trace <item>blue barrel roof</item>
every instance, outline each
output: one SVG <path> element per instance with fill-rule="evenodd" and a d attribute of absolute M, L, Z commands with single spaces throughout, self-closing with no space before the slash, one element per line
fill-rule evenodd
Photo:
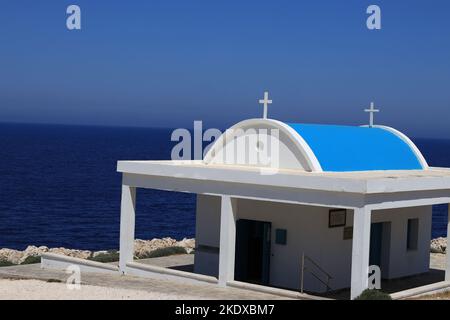
<path fill-rule="evenodd" d="M 359 171 L 382 170 L 412 170 L 423 169 L 421 164 L 415 153 L 408 144 L 395 134 L 382 128 L 372 127 L 359 127 L 332 125 L 324 125 L 306 124 L 288 123 L 306 142 L 311 148 L 319 162 L 323 171 Z"/>

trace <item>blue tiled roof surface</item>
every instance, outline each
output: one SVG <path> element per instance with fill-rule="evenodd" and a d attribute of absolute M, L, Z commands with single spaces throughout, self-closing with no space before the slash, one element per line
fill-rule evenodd
<path fill-rule="evenodd" d="M 423 169 L 416 155 L 409 145 L 393 133 L 381 128 L 357 127 L 350 126 L 306 124 L 288 123 L 308 144 L 317 158 L 321 166 L 323 171 L 359 171 L 382 170 L 412 170 Z"/>

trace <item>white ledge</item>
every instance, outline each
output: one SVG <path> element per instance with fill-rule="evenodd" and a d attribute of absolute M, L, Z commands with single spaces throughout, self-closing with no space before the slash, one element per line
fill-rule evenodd
<path fill-rule="evenodd" d="M 145 272 L 154 273 L 182 278 L 211 283 L 217 284 L 218 280 L 215 277 L 198 274 L 177 270 L 162 267 L 151 265 L 144 264 L 136 262 L 130 262 L 126 264 L 127 268 L 136 269 L 140 270 Z"/>
<path fill-rule="evenodd" d="M 395 300 L 403 299 L 405 298 L 424 295 L 428 294 L 432 294 L 439 291 L 447 289 L 450 289 L 450 281 L 442 281 L 435 283 L 431 284 L 402 291 L 391 294 L 391 298 Z"/>
<path fill-rule="evenodd" d="M 61 270 L 66 268 L 71 265 L 76 265 L 80 267 L 81 271 L 90 272 L 113 272 L 118 273 L 118 267 L 114 265 L 84 259 L 55 254 L 50 253 L 46 253 L 41 255 L 41 268 L 46 269 L 54 269 Z"/>

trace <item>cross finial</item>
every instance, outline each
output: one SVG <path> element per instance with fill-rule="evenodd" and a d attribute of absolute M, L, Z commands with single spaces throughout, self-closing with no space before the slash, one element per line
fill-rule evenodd
<path fill-rule="evenodd" d="M 259 103 L 264 105 L 264 109 L 263 118 L 266 119 L 267 119 L 268 111 L 268 104 L 272 104 L 272 100 L 269 100 L 269 94 L 266 90 L 266 92 L 264 92 L 264 99 L 261 99 L 260 98 Z"/>
<path fill-rule="evenodd" d="M 370 107 L 369 109 L 365 109 L 364 111 L 369 113 L 370 114 L 370 118 L 369 127 L 373 127 L 374 123 L 374 113 L 378 112 L 381 110 L 375 108 L 374 102 L 371 102 Z"/>

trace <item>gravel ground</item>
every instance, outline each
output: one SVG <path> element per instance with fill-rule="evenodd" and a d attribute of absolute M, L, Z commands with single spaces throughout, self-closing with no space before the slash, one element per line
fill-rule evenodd
<path fill-rule="evenodd" d="M 136 290 L 110 288 L 97 286 L 83 285 L 78 289 L 69 290 L 65 283 L 54 283 L 35 280 L 16 280 L 0 279 L 0 300 L 90 300 L 142 300 L 189 299 L 189 296 L 177 295 L 158 293 L 152 293 Z"/>

